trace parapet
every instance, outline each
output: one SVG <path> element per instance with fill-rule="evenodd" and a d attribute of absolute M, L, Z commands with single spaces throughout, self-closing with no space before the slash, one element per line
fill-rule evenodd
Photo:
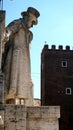
<path fill-rule="evenodd" d="M 56 45 L 52 45 L 51 48 L 53 50 L 57 49 L 56 48 Z"/>
<path fill-rule="evenodd" d="M 46 43 L 46 45 L 44 45 L 44 49 L 46 50 L 50 48 L 49 47 Z"/>
<path fill-rule="evenodd" d="M 63 46 L 61 45 L 60 44 L 58 49 L 60 50 L 63 50 Z"/>
<path fill-rule="evenodd" d="M 70 50 L 70 46 L 66 46 L 66 50 Z"/>
<path fill-rule="evenodd" d="M 48 55 L 48 53 L 53 53 L 54 54 L 56 52 L 60 53 L 58 52 L 65 52 L 63 53 L 70 52 L 72 54 L 71 52 L 73 52 L 73 50 L 72 48 L 71 50 L 69 45 L 64 46 L 64 49 L 62 45 L 59 45 L 57 48 L 56 45 L 51 45 L 51 47 L 48 46 L 50 45 L 45 44 L 42 50 L 41 56 L 44 56 L 44 54 Z"/>
<path fill-rule="evenodd" d="M 52 45 L 51 48 L 52 50 L 70 50 L 70 46 L 67 45 L 65 48 L 66 49 L 63 49 L 63 46 L 61 45 L 58 46 L 58 49 L 56 49 L 56 45 Z"/>
<path fill-rule="evenodd" d="M 70 50 L 70 46 L 66 45 L 68 46 L 65 46 L 65 49 L 63 49 L 63 46 L 61 45 L 58 46 L 58 49 L 56 47 L 56 45 L 52 45 L 51 48 L 49 48 L 49 46 L 47 44 L 43 46 L 45 47 L 42 49 L 47 50 L 49 49 L 50 50 L 65 50 L 69 51 Z"/>

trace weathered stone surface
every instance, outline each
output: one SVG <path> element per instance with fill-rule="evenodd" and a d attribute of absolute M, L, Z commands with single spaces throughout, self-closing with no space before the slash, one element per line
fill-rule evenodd
<path fill-rule="evenodd" d="M 60 116 L 60 111 L 59 106 L 52 106 L 54 107 L 50 106 L 41 106 L 43 107 L 39 106 L 41 107 L 27 107 L 28 117 L 31 118 L 47 118 L 45 119 L 50 118 L 59 118 Z"/>
<path fill-rule="evenodd" d="M 0 105 L 0 117 L 1 115 L 4 123 L 3 128 L 5 129 L 0 129 L 1 130 L 46 130 L 44 129 L 49 130 L 49 129 L 52 130 L 59 130 L 59 125 L 58 120 L 60 117 L 60 109 L 59 105 L 58 107 L 53 106 L 55 107 L 48 106 L 50 107 L 26 107 L 23 105 Z"/>
<path fill-rule="evenodd" d="M 1 70 L 2 62 L 2 55 L 4 47 L 4 42 L 3 41 L 4 37 L 5 25 L 5 11 L 0 10 L 0 103 L 4 103 L 4 76 Z"/>
<path fill-rule="evenodd" d="M 2 53 L 4 50 L 4 41 L 3 43 L 4 37 L 5 25 L 5 11 L 1 10 L 0 11 L 0 68 L 1 70 L 1 65 L 2 57 Z"/>
<path fill-rule="evenodd" d="M 5 108 L 5 130 L 26 130 L 26 107 L 22 105 L 6 105 Z"/>
<path fill-rule="evenodd" d="M 27 107 L 27 130 L 46 130 L 44 129 L 49 130 L 49 129 L 52 130 L 59 130 L 59 124 L 58 120 L 60 117 L 60 108 L 58 107 L 53 106 L 55 107 L 48 106 L 50 107 L 44 107 L 46 106 L 42 107 Z"/>

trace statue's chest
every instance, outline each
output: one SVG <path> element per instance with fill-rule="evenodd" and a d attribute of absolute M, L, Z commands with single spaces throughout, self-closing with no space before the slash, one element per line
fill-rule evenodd
<path fill-rule="evenodd" d="M 28 30 L 28 32 L 22 28 L 15 34 L 14 43 L 15 47 L 23 47 L 27 45 L 28 43 L 29 45 L 30 39 L 30 32 Z"/>

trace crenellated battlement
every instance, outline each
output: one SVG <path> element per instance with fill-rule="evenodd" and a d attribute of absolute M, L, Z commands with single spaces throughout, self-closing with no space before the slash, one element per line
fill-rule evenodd
<path fill-rule="evenodd" d="M 56 45 L 52 45 L 50 49 L 48 44 L 45 45 L 44 46 L 43 50 L 49 50 L 47 49 L 52 50 L 66 50 L 69 51 L 70 50 L 70 46 L 68 45 L 65 46 L 65 49 L 64 49 L 62 45 L 59 45 L 57 49 Z"/>

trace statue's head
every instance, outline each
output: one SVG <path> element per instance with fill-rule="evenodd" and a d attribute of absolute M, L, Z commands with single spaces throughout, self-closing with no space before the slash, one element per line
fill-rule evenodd
<path fill-rule="evenodd" d="M 32 27 L 32 26 L 37 24 L 38 22 L 37 18 L 40 16 L 40 12 L 39 14 L 38 10 L 34 9 L 36 8 L 30 7 L 29 7 L 25 13 L 25 11 L 21 13 L 21 14 L 24 20 L 26 16 L 26 22 L 28 23 L 26 23 L 28 27 L 28 28 Z"/>

